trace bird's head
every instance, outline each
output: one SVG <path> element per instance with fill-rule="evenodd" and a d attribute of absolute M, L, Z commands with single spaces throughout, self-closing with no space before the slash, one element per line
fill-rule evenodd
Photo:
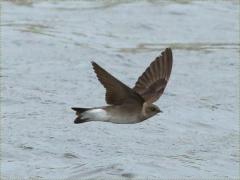
<path fill-rule="evenodd" d="M 143 106 L 143 115 L 147 118 L 149 118 L 161 112 L 162 112 L 159 107 L 153 104 L 144 103 Z"/>

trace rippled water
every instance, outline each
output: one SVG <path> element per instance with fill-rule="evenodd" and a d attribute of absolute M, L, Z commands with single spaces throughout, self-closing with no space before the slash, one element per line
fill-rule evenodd
<path fill-rule="evenodd" d="M 239 29 L 238 18 L 239 1 L 177 1 L 106 1 L 26 1 L 2 1 L 2 14 L 1 29 L 2 33 L 1 92 L 2 145 L 1 166 L 2 177 L 41 178 L 120 178 L 127 179 L 150 178 L 177 178 L 196 177 L 207 178 L 238 177 L 239 161 L 239 136 L 237 96 L 238 88 Z M 137 78 L 155 57 L 166 47 L 172 47 L 174 56 L 174 64 L 170 81 L 164 95 L 156 104 L 160 106 L 164 113 L 141 123 L 132 125 L 122 125 L 94 122 L 77 125 L 73 124 L 74 114 L 71 110 L 70 106 L 96 106 L 104 104 L 104 89 L 97 80 L 89 62 L 94 60 L 131 87 Z"/>

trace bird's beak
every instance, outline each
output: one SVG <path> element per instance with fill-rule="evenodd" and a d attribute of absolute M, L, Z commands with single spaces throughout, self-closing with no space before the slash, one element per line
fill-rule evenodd
<path fill-rule="evenodd" d="M 159 110 L 158 113 L 162 113 L 164 111 Z"/>

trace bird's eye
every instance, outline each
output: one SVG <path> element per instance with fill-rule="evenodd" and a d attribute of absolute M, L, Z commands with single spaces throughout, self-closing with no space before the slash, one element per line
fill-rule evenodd
<path fill-rule="evenodd" d="M 150 109 L 151 111 L 155 111 L 156 110 L 155 107 L 151 107 Z"/>

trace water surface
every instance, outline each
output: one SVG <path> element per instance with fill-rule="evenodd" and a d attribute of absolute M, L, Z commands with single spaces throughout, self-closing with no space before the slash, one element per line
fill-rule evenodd
<path fill-rule="evenodd" d="M 2 130 L 2 141 L 1 173 L 3 177 L 40 178 L 120 178 L 124 179 L 153 178 L 183 178 L 192 177 L 211 178 L 238 177 L 239 163 L 239 141 L 237 89 L 239 48 L 238 1 L 177 1 L 63 1 L 33 1 L 2 1 L 2 19 L 1 23 L 2 37 L 1 85 L 2 96 L 1 107 Z M 104 105 L 104 89 L 97 80 L 89 62 L 94 60 L 128 85 L 132 87 L 139 76 L 156 56 L 167 47 L 172 47 L 174 58 L 172 74 L 164 95 L 156 103 L 165 113 L 138 124 L 123 125 L 95 122 L 78 125 L 72 124 L 75 116 L 69 107 L 76 106 L 84 107 Z"/>

